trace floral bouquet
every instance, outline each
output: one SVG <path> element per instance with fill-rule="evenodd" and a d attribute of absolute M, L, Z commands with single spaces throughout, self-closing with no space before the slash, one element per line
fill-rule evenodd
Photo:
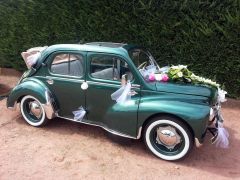
<path fill-rule="evenodd" d="M 164 67 L 162 68 L 158 71 L 148 71 L 146 72 L 151 72 L 148 74 L 145 72 L 143 75 L 148 78 L 149 81 L 159 81 L 166 82 L 171 81 L 180 82 L 197 84 L 208 85 L 218 88 L 220 87 L 220 85 L 210 79 L 206 79 L 206 78 L 195 75 L 194 73 L 189 70 L 188 70 L 187 66 L 183 65 L 176 65 L 178 66 Z"/>
<path fill-rule="evenodd" d="M 169 78 L 176 81 L 180 81 L 187 82 L 195 84 L 200 84 L 209 85 L 218 88 L 220 87 L 220 85 L 210 79 L 207 79 L 196 75 L 186 68 L 188 67 L 183 65 L 179 65 L 177 66 L 171 66 L 168 72 L 168 74 Z"/>

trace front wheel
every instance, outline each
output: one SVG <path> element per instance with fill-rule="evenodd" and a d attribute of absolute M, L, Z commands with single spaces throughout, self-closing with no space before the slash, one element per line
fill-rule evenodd
<path fill-rule="evenodd" d="M 48 120 L 46 117 L 45 111 L 42 105 L 38 99 L 32 96 L 28 95 L 23 97 L 20 104 L 20 108 L 22 116 L 23 116 L 27 123 L 33 126 L 37 127 L 45 125 Z"/>
<path fill-rule="evenodd" d="M 158 157 L 165 160 L 172 161 L 181 159 L 186 156 L 191 149 L 193 145 L 193 136 L 191 132 L 187 126 L 184 123 L 177 119 L 172 117 L 165 116 L 163 117 L 155 118 L 150 121 L 146 126 L 144 132 L 144 140 L 146 145 L 152 153 L 156 155 Z"/>

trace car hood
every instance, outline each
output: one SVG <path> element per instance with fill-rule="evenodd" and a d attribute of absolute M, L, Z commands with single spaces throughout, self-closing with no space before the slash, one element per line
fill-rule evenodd
<path fill-rule="evenodd" d="M 217 89 L 213 87 L 200 85 L 187 84 L 181 83 L 173 83 L 167 82 L 169 83 L 160 82 L 156 82 L 156 90 L 165 92 L 183 94 L 191 95 L 202 96 L 207 97 L 209 99 L 209 103 L 212 104 L 216 100 L 217 94 Z"/>

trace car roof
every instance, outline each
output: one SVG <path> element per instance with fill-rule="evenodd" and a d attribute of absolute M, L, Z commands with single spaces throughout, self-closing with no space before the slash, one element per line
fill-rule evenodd
<path fill-rule="evenodd" d="M 42 57 L 47 56 L 52 53 L 58 51 L 62 51 L 66 50 L 66 51 L 70 50 L 75 51 L 96 52 L 103 53 L 109 53 L 118 54 L 124 56 L 128 55 L 128 50 L 134 47 L 138 47 L 140 46 L 126 44 L 124 43 L 103 42 L 102 42 L 90 42 L 92 43 L 80 44 L 59 44 L 50 46 L 43 51 L 42 53 Z"/>

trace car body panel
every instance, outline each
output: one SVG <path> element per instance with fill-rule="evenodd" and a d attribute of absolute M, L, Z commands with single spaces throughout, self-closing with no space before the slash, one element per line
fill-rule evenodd
<path fill-rule="evenodd" d="M 44 84 L 36 78 L 28 78 L 26 79 L 25 79 L 19 84 L 14 88 L 13 88 L 8 97 L 7 102 L 7 107 L 13 107 L 16 101 L 17 101 L 22 97 L 26 95 L 30 95 L 35 97 L 43 104 L 47 103 L 45 93 L 48 90 L 46 86 L 44 86 Z"/>
<path fill-rule="evenodd" d="M 177 94 L 183 94 L 199 96 L 207 97 L 208 99 L 206 100 L 210 103 L 212 103 L 213 100 L 217 90 L 216 88 L 210 88 L 206 86 L 201 85 L 196 85 L 183 83 L 163 82 L 157 82 L 156 85 L 157 91 L 161 91 L 166 92 Z"/>
<path fill-rule="evenodd" d="M 81 85 L 85 80 L 85 74 L 81 77 L 73 76 L 66 76 L 52 73 L 49 68 L 51 64 L 54 57 L 60 53 L 69 53 L 69 52 L 77 54 L 82 55 L 84 62 L 84 67 L 85 65 L 86 57 L 86 53 L 85 52 L 73 51 L 70 50 L 66 51 L 67 50 L 63 51 L 54 52 L 49 56 L 48 57 L 45 64 L 44 73 L 46 75 L 41 77 L 42 82 L 46 85 L 51 92 L 53 92 L 55 100 L 58 106 L 58 115 L 62 117 L 71 118 L 73 119 L 74 117 L 72 112 L 76 110 L 81 106 L 84 108 L 86 103 L 85 100 L 85 91 L 81 89 Z M 52 80 L 52 84 L 47 83 Z"/>
<path fill-rule="evenodd" d="M 202 142 L 202 137 L 206 130 L 207 126 L 208 119 L 210 111 L 210 107 L 204 102 L 208 98 L 199 96 L 199 97 L 189 95 L 177 94 L 168 93 L 164 92 L 156 92 L 145 90 L 142 91 L 142 96 L 139 107 L 138 116 L 138 127 L 142 127 L 147 118 L 148 119 L 156 115 L 160 116 L 163 115 L 171 115 L 181 119 L 193 130 L 195 136 Z"/>
<path fill-rule="evenodd" d="M 46 98 L 44 94 L 46 90 L 51 92 L 51 96 L 56 104 L 55 106 L 55 113 L 60 117 L 68 119 L 74 119 L 72 111 L 76 110 L 79 106 L 83 106 L 87 110 L 86 118 L 81 122 L 99 126 L 129 137 L 137 138 L 140 130 L 150 118 L 156 115 L 165 114 L 172 115 L 181 119 L 191 128 L 195 136 L 201 142 L 205 132 L 210 111 L 210 106 L 215 96 L 215 91 L 207 87 L 187 85 L 172 83 L 146 82 L 138 71 L 128 54 L 128 49 L 136 46 L 126 45 L 114 48 L 98 46 L 84 45 L 68 45 L 54 45 L 47 48 L 42 52 L 36 65 L 32 68 L 18 85 L 13 89 L 8 98 L 7 106 L 12 107 L 23 95 L 32 95 L 39 99 L 41 103 L 46 103 Z M 111 94 L 122 86 L 119 81 L 112 81 L 94 78 L 90 76 L 89 71 L 90 64 L 89 57 L 93 54 L 99 54 L 99 53 L 115 55 L 119 57 L 128 63 L 134 77 L 132 84 L 132 88 L 137 94 L 132 97 L 130 101 L 124 104 L 118 104 L 111 99 Z M 62 52 L 81 53 L 84 57 L 84 63 L 85 74 L 81 77 L 65 77 L 60 75 L 52 74 L 49 70 L 53 55 Z M 81 90 L 81 84 L 86 81 L 89 86 L 87 90 Z M 53 80 L 54 84 L 49 84 L 48 79 Z"/>
<path fill-rule="evenodd" d="M 95 78 L 90 75 L 90 58 L 95 55 L 99 55 L 103 53 L 96 52 L 88 52 L 87 59 L 87 74 L 86 79 L 89 87 L 86 91 L 86 100 L 87 104 L 86 108 L 88 112 L 88 119 L 94 122 L 105 126 L 116 131 L 121 132 L 130 136 L 136 137 L 138 132 L 136 128 L 137 124 L 137 116 L 138 108 L 140 97 L 140 88 L 138 87 L 132 88 L 137 94 L 130 99 L 132 100 L 125 104 L 116 104 L 116 102 L 111 99 L 111 94 L 113 93 L 121 87 L 121 85 L 119 81 L 108 80 Z M 134 77 L 132 84 L 138 84 L 139 80 L 135 73 L 136 73 L 133 68 L 132 65 L 127 58 L 120 55 L 109 53 L 104 53 L 106 55 L 110 55 L 115 56 L 120 58 L 124 61 L 128 63 L 130 69 Z"/>

